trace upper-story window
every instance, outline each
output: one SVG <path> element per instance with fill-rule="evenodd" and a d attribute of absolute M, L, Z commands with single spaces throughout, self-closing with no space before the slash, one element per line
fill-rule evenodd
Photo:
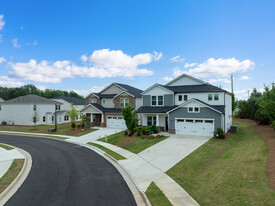
<path fill-rule="evenodd" d="M 60 105 L 56 105 L 56 110 L 60 110 Z"/>
<path fill-rule="evenodd" d="M 163 106 L 163 96 L 152 96 L 151 99 L 152 97 L 151 105 L 156 106 Z"/>
<path fill-rule="evenodd" d="M 125 107 L 129 106 L 129 99 L 127 98 L 121 98 L 120 101 L 120 105 L 121 107 Z"/>
<path fill-rule="evenodd" d="M 88 102 L 93 103 L 97 103 L 97 100 L 95 99 L 90 99 L 90 101 Z"/>
<path fill-rule="evenodd" d="M 184 95 L 184 101 L 187 101 L 188 99 L 188 95 Z"/>
<path fill-rule="evenodd" d="M 213 99 L 213 95 L 212 94 L 208 94 L 208 101 L 212 101 Z"/>
<path fill-rule="evenodd" d="M 219 94 L 214 94 L 214 100 L 217 101 L 219 100 Z"/>
<path fill-rule="evenodd" d="M 199 113 L 200 112 L 200 108 L 198 107 L 188 107 L 188 112 L 191 113 Z"/>
<path fill-rule="evenodd" d="M 102 99 L 102 104 L 105 104 L 106 103 L 106 99 Z"/>
<path fill-rule="evenodd" d="M 33 111 L 36 111 L 36 105 L 33 105 Z"/>
<path fill-rule="evenodd" d="M 178 101 L 182 101 L 182 95 L 179 95 L 178 97 Z"/>

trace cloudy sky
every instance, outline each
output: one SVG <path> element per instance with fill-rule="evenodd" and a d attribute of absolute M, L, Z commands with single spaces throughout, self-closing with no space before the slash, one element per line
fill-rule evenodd
<path fill-rule="evenodd" d="M 275 81 L 275 1 L 219 1 L 181 0 L 177 1 L 131 0 L 105 1 L 91 0 L 65 1 L 1 0 L 0 5 L 0 86 L 9 87 L 15 87 L 31 83 L 42 89 L 48 88 L 53 89 L 74 90 L 80 94 L 85 95 L 92 91 L 96 92 L 113 82 L 117 82 L 129 84 L 144 90 L 156 82 L 163 84 L 184 72 L 215 85 L 219 85 L 223 88 L 230 90 L 230 75 L 234 74 L 234 89 L 238 99 L 247 99 L 247 91 L 256 88 L 260 90 Z"/>

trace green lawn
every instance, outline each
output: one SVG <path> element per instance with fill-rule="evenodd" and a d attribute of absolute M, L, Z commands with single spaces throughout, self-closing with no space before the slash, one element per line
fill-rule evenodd
<path fill-rule="evenodd" d="M 124 132 L 121 132 L 108 136 L 108 143 L 118 146 L 119 146 L 129 151 L 137 154 L 138 153 L 144 150 L 161 141 L 167 138 L 166 136 L 162 136 L 161 138 L 150 139 L 144 138 L 144 139 L 137 137 L 128 137 L 124 138 Z M 135 143 L 125 146 L 120 146 L 121 142 L 122 143 L 128 141 L 132 141 Z M 102 138 L 98 140 L 104 142 L 105 142 L 105 138 Z"/>
<path fill-rule="evenodd" d="M 76 127 L 75 131 L 70 127 L 71 123 L 65 123 L 63 124 L 58 124 L 57 131 L 58 132 L 53 133 L 49 133 L 48 130 L 48 129 L 56 127 L 53 125 L 37 125 L 36 127 L 34 126 L 23 126 L 9 125 L 3 126 L 5 125 L 0 125 L 0 131 L 8 131 L 25 132 L 36 133 L 53 134 L 63 135 L 74 136 L 81 136 L 94 131 L 97 129 L 85 128 L 85 131 L 78 130 Z"/>
<path fill-rule="evenodd" d="M 212 139 L 194 152 L 168 171 L 167 174 L 171 177 L 180 185 L 201 205 L 241 205 L 275 205 L 275 193 L 269 185 L 268 176 L 266 169 L 267 165 L 268 147 L 265 141 L 260 137 L 258 133 L 253 130 L 251 124 L 233 120 L 233 124 L 238 126 L 238 134 L 232 134 L 229 140 L 225 141 Z"/>
<path fill-rule="evenodd" d="M 10 150 L 15 149 L 11 147 L 3 144 L 2 144 L 0 144 L 0 148 L 1 147 L 7 150 Z"/>
<path fill-rule="evenodd" d="M 89 142 L 88 144 L 89 144 L 96 147 L 105 152 L 117 160 L 120 160 L 127 159 L 123 156 L 122 156 L 119 154 L 101 145 Z"/>
<path fill-rule="evenodd" d="M 20 172 L 24 164 L 25 159 L 14 159 L 9 169 L 0 179 L 0 194 L 8 187 L 17 176 Z"/>
<path fill-rule="evenodd" d="M 172 205 L 167 198 L 162 192 L 156 185 L 156 184 L 152 182 L 148 188 L 147 187 L 146 193 L 145 193 L 149 200 L 152 206 L 168 206 Z"/>

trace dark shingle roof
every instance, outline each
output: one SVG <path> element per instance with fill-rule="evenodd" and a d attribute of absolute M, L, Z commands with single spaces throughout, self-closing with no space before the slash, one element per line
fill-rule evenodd
<path fill-rule="evenodd" d="M 48 99 L 43 97 L 31 94 L 25 96 L 21 96 L 10 100 L 4 101 L 6 102 L 1 102 L 0 104 L 54 104 L 58 103 L 59 104 L 63 104 L 58 102 L 57 102 L 53 100 Z"/>
<path fill-rule="evenodd" d="M 75 105 L 85 105 L 85 100 L 80 99 L 78 98 L 67 96 L 58 96 L 60 97 L 51 98 L 54 99 L 62 99 L 70 103 L 73 103 Z"/>
<path fill-rule="evenodd" d="M 105 108 L 98 104 L 90 104 L 92 105 L 96 108 L 102 112 L 107 113 L 121 113 L 122 111 L 122 109 L 116 108 Z"/>
<path fill-rule="evenodd" d="M 157 106 L 158 107 L 147 106 L 143 106 L 138 109 L 138 113 L 165 113 L 171 110 L 176 107 L 178 106 L 165 106 L 161 107 Z"/>
<path fill-rule="evenodd" d="M 104 94 L 96 93 L 92 93 L 101 98 L 112 98 L 118 94 Z"/>
<path fill-rule="evenodd" d="M 164 87 L 176 93 L 188 93 L 205 92 L 227 92 L 227 91 L 215 86 L 208 84 L 203 84 L 201 85 L 193 85 L 175 86 L 169 86 L 161 85 Z"/>
<path fill-rule="evenodd" d="M 131 94 L 136 97 L 141 97 L 141 93 L 144 91 L 141 90 L 126 84 L 116 83 L 114 84 L 116 84 L 123 88 L 127 90 L 127 92 Z"/>

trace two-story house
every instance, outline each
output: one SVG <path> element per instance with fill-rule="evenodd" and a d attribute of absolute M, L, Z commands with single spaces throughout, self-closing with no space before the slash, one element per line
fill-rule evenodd
<path fill-rule="evenodd" d="M 55 120 L 55 112 L 60 108 L 63 103 L 52 100 L 46 98 L 31 94 L 19 97 L 5 101 L 0 103 L 0 120 L 1 124 L 22 125 L 32 125 L 53 124 Z"/>
<path fill-rule="evenodd" d="M 121 113 L 123 108 L 130 105 L 133 109 L 137 109 L 141 106 L 142 102 L 141 94 L 142 90 L 136 88 L 125 84 L 113 83 L 108 86 L 98 93 L 92 93 L 88 95 L 85 99 L 86 105 L 80 112 L 85 115 L 89 117 L 91 122 L 93 126 L 100 126 L 104 127 L 115 128 L 126 129 L 126 125 Z"/>
<path fill-rule="evenodd" d="M 221 128 L 227 132 L 232 124 L 232 98 L 231 93 L 227 92 L 227 91 L 186 74 L 183 74 L 164 85 L 155 84 L 142 92 L 142 107 L 138 108 L 138 113 L 140 116 L 142 126 L 149 126 L 154 124 L 162 130 L 172 132 L 170 133 L 207 136 L 213 136 L 214 131 L 218 128 Z"/>

